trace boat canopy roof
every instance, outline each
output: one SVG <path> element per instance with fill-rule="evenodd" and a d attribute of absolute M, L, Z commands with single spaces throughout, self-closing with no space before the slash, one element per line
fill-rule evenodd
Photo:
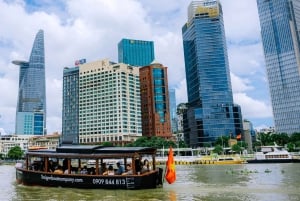
<path fill-rule="evenodd" d="M 103 158 L 126 157 L 132 157 L 138 154 L 152 155 L 156 154 L 156 148 L 148 147 L 110 147 L 98 145 L 64 145 L 60 146 L 55 149 L 46 149 L 34 150 L 30 150 L 27 152 L 27 156 L 53 157 L 76 158 Z"/>

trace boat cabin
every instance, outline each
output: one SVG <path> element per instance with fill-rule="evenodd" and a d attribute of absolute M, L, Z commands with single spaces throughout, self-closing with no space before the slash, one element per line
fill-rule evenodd
<path fill-rule="evenodd" d="M 111 147 L 82 145 L 64 145 L 52 150 L 47 149 L 35 150 L 28 150 L 25 156 L 24 164 L 16 166 L 17 174 L 17 181 L 24 184 L 33 185 L 57 186 L 68 187 L 91 188 L 132 188 L 136 189 L 141 188 L 154 188 L 162 183 L 162 169 L 156 167 L 155 158 L 157 149 L 149 147 Z M 143 162 L 148 163 L 145 168 Z M 118 166 L 122 166 L 121 170 Z"/>

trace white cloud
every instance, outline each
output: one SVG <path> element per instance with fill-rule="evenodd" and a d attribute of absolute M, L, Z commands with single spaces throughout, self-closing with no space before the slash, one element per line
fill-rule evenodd
<path fill-rule="evenodd" d="M 235 0 L 221 0 L 223 10 L 224 18 L 224 22 L 227 40 L 231 41 L 240 42 L 251 41 L 255 41 L 259 40 L 260 36 L 260 28 L 257 7 L 255 0 L 239 0 L 238 2 Z"/>
<path fill-rule="evenodd" d="M 236 74 L 231 73 L 231 80 L 233 93 L 245 92 L 246 91 L 252 90 L 255 88 L 249 84 L 251 84 L 251 81 L 250 80 L 246 78 L 247 79 L 242 79 L 242 78 L 235 75 Z"/>
<path fill-rule="evenodd" d="M 47 103 L 47 130 L 53 132 L 60 132 L 61 130 L 61 122 L 62 113 L 61 115 L 62 109 L 62 80 L 54 79 L 52 80 L 46 79 L 47 97 L 46 98 L 48 102 Z M 48 96 L 50 96 L 52 97 L 48 97 Z M 51 102 L 48 101 L 50 100 Z"/>
<path fill-rule="evenodd" d="M 181 80 L 178 84 L 176 88 L 176 95 L 177 105 L 181 103 L 187 103 L 187 94 L 186 83 L 186 79 L 182 79 L 184 80 Z"/>
<path fill-rule="evenodd" d="M 7 135 L 7 134 L 3 128 L 0 128 L 0 135 Z"/>
<path fill-rule="evenodd" d="M 240 105 L 242 109 L 243 117 L 248 119 L 257 118 L 263 118 L 270 117 L 271 113 L 272 115 L 272 111 L 271 107 L 262 101 L 253 99 L 245 94 L 246 93 L 235 93 L 233 98 L 234 98 L 235 103 L 236 103 Z"/>
<path fill-rule="evenodd" d="M 240 75 L 245 76 L 245 75 L 249 76 L 257 74 L 265 74 L 264 61 L 262 47 L 261 43 L 255 42 L 256 43 L 246 44 L 232 44 L 228 46 L 228 55 L 230 63 L 230 67 L 231 71 L 238 75 Z"/>
<path fill-rule="evenodd" d="M 175 86 L 179 83 L 177 82 L 185 79 L 185 68 L 183 58 L 183 52 L 182 37 L 177 34 L 170 32 L 168 32 L 163 35 L 155 36 L 154 38 L 155 44 L 155 48 L 156 60 L 164 65 L 168 67 L 168 81 L 170 86 Z"/>

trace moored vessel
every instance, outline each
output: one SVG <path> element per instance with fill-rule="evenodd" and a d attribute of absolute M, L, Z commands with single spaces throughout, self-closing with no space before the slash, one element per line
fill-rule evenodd
<path fill-rule="evenodd" d="M 214 154 L 206 156 L 201 156 L 200 160 L 200 164 L 214 164 L 219 165 L 236 164 L 240 164 L 245 163 L 245 159 L 244 161 L 239 155 L 221 155 Z"/>
<path fill-rule="evenodd" d="M 156 149 L 148 147 L 111 147 L 80 145 L 64 145 L 52 150 L 45 149 L 39 150 L 28 150 L 25 156 L 25 160 L 23 164 L 16 164 L 16 178 L 17 182 L 26 185 L 33 185 L 59 187 L 88 188 L 119 189 L 146 189 L 162 187 L 162 169 L 156 167 L 155 163 Z M 145 159 L 149 161 L 150 167 L 146 170 L 143 169 L 141 163 Z M 125 173 L 121 174 L 117 174 L 117 169 L 119 164 L 123 165 Z M 106 168 L 111 166 L 113 170 L 111 174 L 105 174 Z M 88 165 L 87 161 L 95 160 L 96 163 Z M 115 160 L 117 164 L 110 164 Z"/>
<path fill-rule="evenodd" d="M 290 153 L 281 146 L 275 145 L 273 146 L 262 146 L 260 152 L 256 152 L 253 159 L 249 159 L 248 158 L 247 163 L 283 163 L 300 162 L 300 160 L 296 159 L 294 159 Z"/>

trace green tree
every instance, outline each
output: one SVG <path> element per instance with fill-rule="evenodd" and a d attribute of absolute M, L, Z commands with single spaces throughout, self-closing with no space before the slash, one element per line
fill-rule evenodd
<path fill-rule="evenodd" d="M 248 148 L 248 144 L 244 141 L 238 141 L 237 143 L 242 149 L 242 147 L 246 149 Z"/>
<path fill-rule="evenodd" d="M 272 145 L 274 145 L 273 139 L 271 137 L 272 134 L 270 133 L 267 134 L 263 133 L 258 133 L 258 141 L 260 141 L 261 146 Z"/>
<path fill-rule="evenodd" d="M 274 145 L 274 143 L 275 143 L 280 146 L 287 146 L 288 151 L 297 151 L 297 147 L 298 149 L 300 146 L 300 133 L 294 133 L 291 135 L 289 135 L 285 133 L 258 133 L 257 137 L 257 141 L 253 143 L 253 147 L 256 148 L 267 145 Z"/>
<path fill-rule="evenodd" d="M 290 142 L 287 144 L 287 151 L 292 152 L 296 150 L 293 148 L 295 148 L 295 144 Z"/>
<path fill-rule="evenodd" d="M 298 141 L 300 141 L 300 133 L 293 133 L 290 137 L 290 142 L 294 142 L 294 143 Z"/>
<path fill-rule="evenodd" d="M 229 147 L 229 142 L 228 144 L 229 138 L 228 136 L 220 136 L 220 138 L 219 136 L 215 142 L 215 145 L 220 145 L 222 147 Z"/>
<path fill-rule="evenodd" d="M 104 142 L 100 145 L 105 146 L 110 147 L 108 146 L 113 146 L 113 143 L 111 142 Z"/>
<path fill-rule="evenodd" d="M 139 138 L 135 141 L 134 142 L 127 145 L 125 146 L 134 147 L 152 147 L 160 149 L 164 147 L 166 148 L 171 146 L 173 147 L 177 147 L 176 143 L 174 141 L 170 141 L 163 139 L 165 138 L 158 137 L 154 136 L 156 137 L 141 137 Z"/>
<path fill-rule="evenodd" d="M 284 133 L 279 134 L 275 133 L 273 134 L 271 134 L 270 139 L 272 143 L 273 141 L 273 145 L 275 143 L 280 146 L 283 146 L 289 142 L 289 138 L 288 134 Z"/>
<path fill-rule="evenodd" d="M 294 151 L 297 152 L 295 151 L 299 152 L 300 150 L 300 141 L 296 141 L 298 142 L 295 142 Z"/>
<path fill-rule="evenodd" d="M 205 142 L 204 144 L 203 142 L 203 147 L 211 147 L 211 143 L 209 143 Z"/>
<path fill-rule="evenodd" d="M 16 159 L 21 159 L 23 155 L 24 152 L 23 152 L 19 146 L 15 146 L 11 148 L 8 153 L 8 158 L 18 160 Z"/>
<path fill-rule="evenodd" d="M 223 147 L 220 145 L 218 145 L 214 147 L 213 152 L 218 154 L 222 154 L 223 152 Z"/>
<path fill-rule="evenodd" d="M 236 153 L 240 153 L 242 150 L 243 149 L 239 146 L 241 145 L 235 144 L 231 147 L 232 151 L 234 151 Z"/>
<path fill-rule="evenodd" d="M 179 148 L 187 148 L 188 147 L 186 143 L 182 140 L 180 140 L 179 143 Z"/>

